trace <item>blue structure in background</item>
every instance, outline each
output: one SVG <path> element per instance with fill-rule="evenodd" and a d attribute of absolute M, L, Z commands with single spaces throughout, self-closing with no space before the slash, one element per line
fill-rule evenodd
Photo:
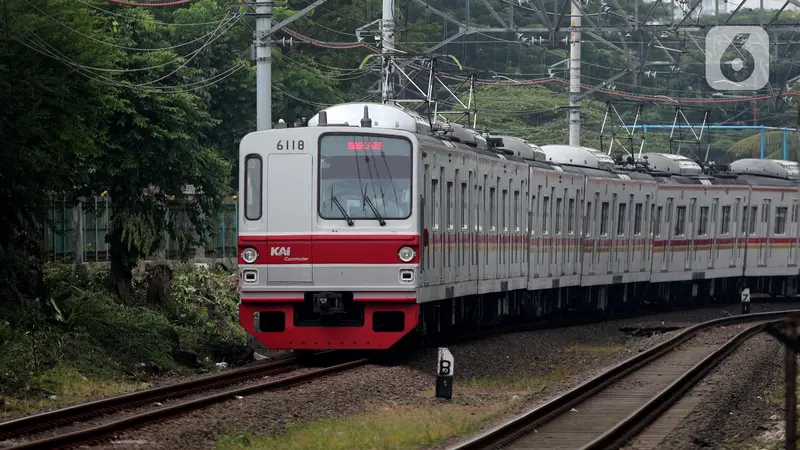
<path fill-rule="evenodd" d="M 798 128 L 761 126 L 729 125 L 693 125 L 692 129 L 727 130 L 758 130 L 760 133 L 760 158 L 764 160 L 765 154 L 765 135 L 766 131 L 783 131 L 783 158 L 785 161 L 788 157 L 788 133 L 798 131 Z M 689 128 L 689 126 L 683 126 L 677 127 L 674 125 L 637 125 L 628 126 L 629 129 L 642 129 L 645 135 L 649 129 L 664 129 Z"/>

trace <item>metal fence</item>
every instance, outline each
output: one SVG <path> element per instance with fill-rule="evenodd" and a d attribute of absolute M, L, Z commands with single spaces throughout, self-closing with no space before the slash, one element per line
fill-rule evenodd
<path fill-rule="evenodd" d="M 46 247 L 54 260 L 71 260 L 75 258 L 75 242 L 82 243 L 82 260 L 88 262 L 109 261 L 109 246 L 105 241 L 108 230 L 108 225 L 111 218 L 111 205 L 107 196 L 84 200 L 78 208 L 63 198 L 52 198 L 50 212 L 52 226 L 46 226 L 44 239 Z M 216 231 L 211 249 L 191 249 L 185 257 L 190 258 L 196 257 L 201 252 L 204 257 L 227 258 L 235 258 L 237 253 L 238 213 L 238 204 L 236 200 L 228 199 L 223 202 L 222 208 L 217 218 Z M 160 252 L 163 259 L 179 259 L 180 255 L 176 244 L 167 234 Z M 75 235 L 75 223 L 80 226 L 80 235 Z"/>

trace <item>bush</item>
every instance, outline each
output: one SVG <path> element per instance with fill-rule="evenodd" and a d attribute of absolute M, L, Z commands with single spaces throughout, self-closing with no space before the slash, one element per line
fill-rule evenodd
<path fill-rule="evenodd" d="M 132 375 L 135 367 L 143 363 L 168 370 L 177 367 L 172 354 L 179 349 L 194 350 L 204 360 L 218 343 L 245 344 L 245 333 L 238 323 L 236 277 L 226 273 L 188 266 L 177 266 L 174 272 L 171 295 L 163 305 L 145 304 L 146 290 L 145 274 L 138 274 L 135 284 L 137 304 L 128 307 L 117 301 L 109 287 L 107 270 L 90 274 L 85 270 L 75 270 L 66 264 L 52 263 L 45 267 L 45 279 L 48 295 L 46 300 L 24 300 L 18 307 L 6 310 L 0 318 L 0 395 L 32 391 L 51 392 L 52 388 L 41 375 L 58 367 L 72 367 L 83 376 L 99 378 L 121 378 Z"/>

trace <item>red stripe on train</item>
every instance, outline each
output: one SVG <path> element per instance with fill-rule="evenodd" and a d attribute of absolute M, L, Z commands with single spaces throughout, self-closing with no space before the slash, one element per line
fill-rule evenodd
<path fill-rule="evenodd" d="M 371 235 L 325 234 L 323 235 L 278 235 L 256 236 L 240 236 L 238 241 L 239 247 L 239 265 L 246 265 L 241 256 L 241 251 L 247 247 L 255 248 L 259 255 L 255 264 L 403 264 L 398 255 L 398 251 L 405 246 L 411 246 L 416 252 L 414 259 L 407 264 L 418 264 L 419 252 L 419 235 Z"/>

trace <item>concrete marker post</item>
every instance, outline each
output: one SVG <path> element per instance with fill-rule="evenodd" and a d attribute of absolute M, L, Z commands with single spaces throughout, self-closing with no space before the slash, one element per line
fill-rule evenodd
<path fill-rule="evenodd" d="M 741 293 L 741 314 L 750 314 L 750 292 L 749 288 L 744 288 Z"/>
<path fill-rule="evenodd" d="M 450 351 L 444 347 L 440 347 L 438 350 L 437 375 L 435 394 L 436 398 L 444 398 L 448 400 L 452 400 L 454 365 L 454 358 Z"/>

